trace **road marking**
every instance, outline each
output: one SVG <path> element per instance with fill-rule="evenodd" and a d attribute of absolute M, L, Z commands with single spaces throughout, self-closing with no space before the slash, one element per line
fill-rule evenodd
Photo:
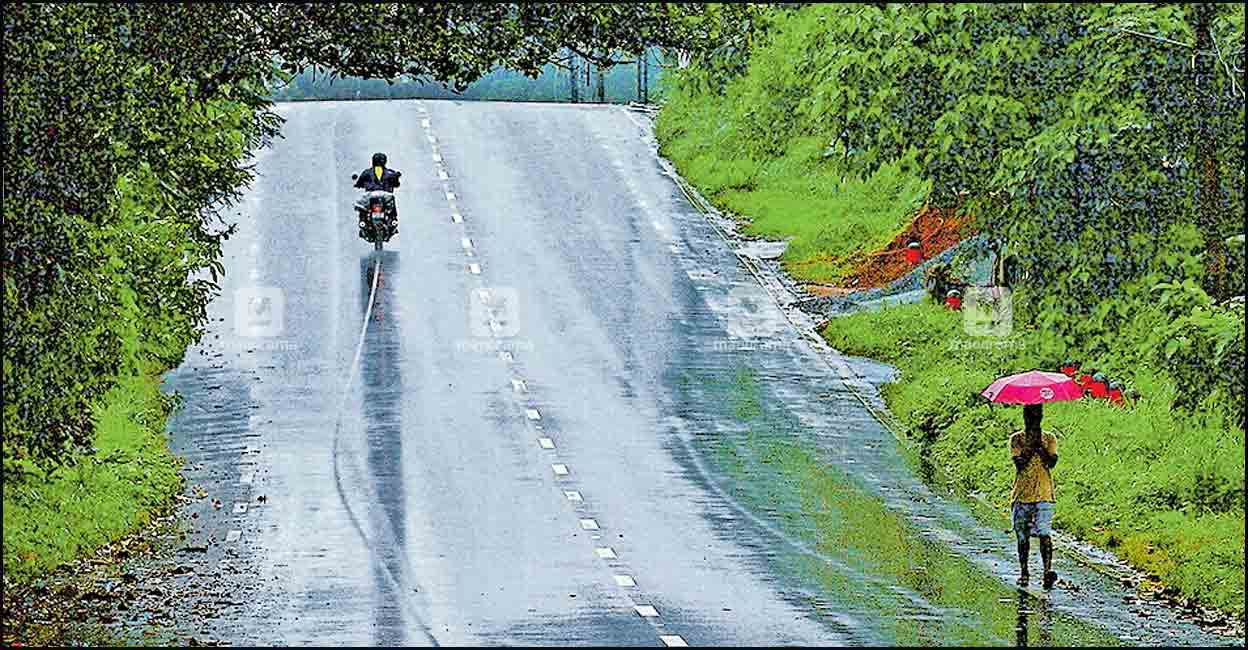
<path fill-rule="evenodd" d="M 600 530 L 598 523 L 593 519 L 580 519 L 580 525 L 583 530 Z"/>
<path fill-rule="evenodd" d="M 539 446 L 544 449 L 555 449 L 555 445 L 552 439 L 547 437 L 543 437 L 538 439 Z"/>
<path fill-rule="evenodd" d="M 502 331 L 502 327 L 500 322 L 496 320 L 492 319 L 489 322 L 489 326 L 491 330 L 494 334 L 498 334 Z"/>
<path fill-rule="evenodd" d="M 595 549 L 595 552 L 599 558 L 604 559 L 617 559 L 617 555 L 611 547 L 599 547 Z"/>
<path fill-rule="evenodd" d="M 472 274 L 479 275 L 481 271 L 480 265 L 476 263 L 472 263 L 469 265 L 469 269 Z"/>
<path fill-rule="evenodd" d="M 428 135 L 427 138 L 430 143 L 436 143 L 436 137 L 432 135 Z"/>
<path fill-rule="evenodd" d="M 461 239 L 461 245 L 463 249 L 468 250 L 473 249 L 473 243 L 470 238 L 465 237 Z"/>
<path fill-rule="evenodd" d="M 512 379 L 511 382 L 514 391 L 518 393 L 526 392 L 527 388 L 526 382 L 521 379 Z"/>
<path fill-rule="evenodd" d="M 688 647 L 687 642 L 679 635 L 661 635 L 660 638 L 663 643 L 668 647 Z"/>
<path fill-rule="evenodd" d="M 439 178 L 443 180 L 445 180 L 449 179 L 449 176 L 446 171 L 439 170 Z"/>
<path fill-rule="evenodd" d="M 582 502 L 583 498 L 579 491 L 564 491 L 565 496 L 569 501 L 578 502 Z"/>
<path fill-rule="evenodd" d="M 636 587 L 636 582 L 630 575 L 614 575 L 613 578 L 618 587 Z"/>
<path fill-rule="evenodd" d="M 431 127 L 431 123 L 429 119 L 425 118 L 426 119 L 422 119 L 421 123 L 422 127 L 426 128 L 427 129 Z"/>
<path fill-rule="evenodd" d="M 526 410 L 526 417 L 531 420 L 540 420 L 541 416 L 539 412 L 535 409 L 530 408 Z"/>
<path fill-rule="evenodd" d="M 447 192 L 446 194 L 446 198 L 448 202 L 452 202 L 456 201 L 456 195 L 452 192 Z"/>
<path fill-rule="evenodd" d="M 552 469 L 556 475 L 561 476 L 566 476 L 570 473 L 568 467 L 564 464 L 553 464 Z"/>
<path fill-rule="evenodd" d="M 451 216 L 453 223 L 462 223 L 463 219 L 462 215 L 457 212 L 453 212 Z"/>
<path fill-rule="evenodd" d="M 244 503 L 236 503 L 233 512 L 236 514 L 241 514 L 246 513 L 248 508 L 248 504 Z"/>
<path fill-rule="evenodd" d="M 509 351 L 504 350 L 499 352 L 500 358 L 505 361 L 510 362 L 514 360 L 513 354 Z"/>
<path fill-rule="evenodd" d="M 432 154 L 432 156 L 433 162 L 439 163 L 443 162 L 443 159 L 441 155 L 437 153 Z"/>
<path fill-rule="evenodd" d="M 659 613 L 656 608 L 650 605 L 637 605 L 633 608 L 640 616 L 649 618 L 658 617 Z"/>
<path fill-rule="evenodd" d="M 241 530 L 230 530 L 227 534 L 226 543 L 231 543 L 239 541 L 241 537 Z"/>

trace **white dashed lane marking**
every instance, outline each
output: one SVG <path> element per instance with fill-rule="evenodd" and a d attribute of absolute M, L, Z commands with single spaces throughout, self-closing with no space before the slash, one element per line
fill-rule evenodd
<path fill-rule="evenodd" d="M 241 537 L 241 530 L 231 530 L 227 533 L 226 542 L 231 543 L 239 541 Z"/>
<path fill-rule="evenodd" d="M 248 508 L 248 504 L 244 503 L 236 503 L 233 510 L 234 514 L 242 514 L 246 513 Z"/>
<path fill-rule="evenodd" d="M 457 206 L 458 197 L 451 189 L 448 170 L 443 166 L 443 158 L 438 149 L 436 137 L 432 133 L 430 120 L 426 118 L 420 123 L 429 132 L 427 136 L 431 146 L 431 156 L 451 210 L 451 222 L 462 224 L 464 219 Z M 611 574 L 617 588 L 632 589 L 637 587 L 636 579 L 631 574 Z M 652 604 L 633 605 L 635 612 L 643 618 L 655 620 L 660 618 L 659 612 Z M 533 422 L 539 436 L 543 435 L 540 412 L 535 408 L 525 407 L 525 417 Z M 688 647 L 686 642 L 681 635 L 660 635 L 660 639 L 666 647 Z M 619 559 L 616 553 L 610 546 L 601 546 L 594 549 L 598 559 L 611 561 Z M 579 528 L 585 531 L 600 531 L 601 527 L 595 518 L 578 518 Z M 571 474 L 567 464 L 555 463 L 550 465 L 557 478 L 566 478 Z M 470 237 L 464 235 L 461 239 L 461 247 L 469 257 L 475 256 L 475 245 Z M 583 503 L 583 495 L 577 490 L 563 490 L 562 493 L 568 502 Z M 511 383 L 514 393 L 526 393 L 528 389 L 525 380 L 512 377 Z M 536 440 L 543 450 L 553 450 L 557 447 L 551 437 L 540 437 Z M 655 230 L 666 238 L 669 228 L 656 219 L 651 221 Z M 514 356 L 510 351 L 499 349 L 499 358 L 508 363 L 514 362 Z M 473 275 L 482 275 L 481 266 L 477 263 L 470 263 L 467 268 Z M 482 301 L 488 304 L 491 297 L 489 291 L 482 289 L 477 292 Z M 611 165 L 622 171 L 626 165 L 616 157 L 612 156 Z M 496 335 L 500 330 L 502 325 L 492 318 L 489 324 Z M 651 207 L 645 200 L 638 200 L 637 206 L 645 212 Z M 608 152 L 612 152 L 613 144 L 601 141 L 600 146 Z M 678 251 L 676 246 L 669 243 L 669 247 L 674 253 Z M 237 504 L 236 510 L 241 507 L 245 510 L 247 504 Z M 595 533 L 592 538 L 597 541 L 601 536 Z M 421 113 L 426 113 L 425 108 L 419 107 Z"/>
<path fill-rule="evenodd" d="M 650 605 L 637 605 L 633 608 L 640 616 L 648 618 L 658 617 L 659 613 L 656 608 Z"/>

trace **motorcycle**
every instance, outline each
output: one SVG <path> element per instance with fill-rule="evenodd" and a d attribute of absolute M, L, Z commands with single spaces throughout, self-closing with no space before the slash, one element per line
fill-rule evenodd
<path fill-rule="evenodd" d="M 397 232 L 397 215 L 394 196 L 391 192 L 377 190 L 365 192 L 355 203 L 354 207 L 357 213 L 359 228 L 359 236 L 366 241 L 373 243 L 375 250 L 382 250 L 384 243 L 389 241 Z M 352 181 L 358 179 L 358 174 L 352 174 Z"/>

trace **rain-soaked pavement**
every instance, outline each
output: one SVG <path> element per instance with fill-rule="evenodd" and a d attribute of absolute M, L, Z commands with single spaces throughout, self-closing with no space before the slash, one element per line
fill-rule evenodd
<path fill-rule="evenodd" d="M 188 480 L 223 498 L 222 509 L 201 508 L 197 534 L 242 603 L 214 623 L 216 636 L 233 643 L 316 645 L 532 644 L 536 645 L 1227 644 L 1165 610 L 1137 605 L 1128 589 L 1064 556 L 1057 561 L 1065 581 L 1051 594 L 1013 589 L 1012 537 L 999 524 L 929 490 L 904 463 L 893 435 L 871 414 L 872 384 L 888 370 L 813 347 L 660 165 L 646 124 L 622 108 L 407 101 L 285 104 L 285 138 L 263 153 L 227 255 L 223 296 L 212 305 L 213 329 L 166 382 L 186 400 L 170 426 L 176 451 L 188 457 Z M 398 195 L 402 234 L 379 255 L 356 236 L 349 176 L 365 167 L 372 151 L 385 151 L 404 179 Z"/>

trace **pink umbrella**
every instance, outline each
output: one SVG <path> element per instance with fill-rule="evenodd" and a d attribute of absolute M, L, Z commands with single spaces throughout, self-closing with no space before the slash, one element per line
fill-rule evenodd
<path fill-rule="evenodd" d="M 1081 398 L 1083 394 L 1082 389 L 1069 377 L 1063 374 L 1038 371 L 1031 371 L 997 379 L 980 394 L 992 402 L 1011 404 L 1041 404 L 1058 401 L 1075 400 Z"/>

